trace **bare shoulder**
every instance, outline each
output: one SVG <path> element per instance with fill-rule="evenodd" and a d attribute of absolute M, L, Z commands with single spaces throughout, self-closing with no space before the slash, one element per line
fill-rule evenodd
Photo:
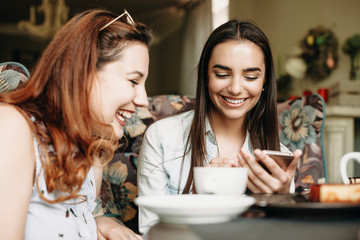
<path fill-rule="evenodd" d="M 27 121 L 23 115 L 13 106 L 4 104 L 0 104 L 0 166 L 4 169 L 18 171 L 18 167 L 22 166 L 30 171 L 28 173 L 32 173 L 35 162 L 34 147 L 33 140 L 33 136 L 29 125 Z"/>
<path fill-rule="evenodd" d="M 9 146 L 18 146 L 18 149 L 30 151 L 33 146 L 31 129 L 27 121 L 23 115 L 13 106 L 5 104 L 0 104 L 0 148 L 5 151 L 10 151 Z M 8 146 L 7 149 L 3 146 Z"/>
<path fill-rule="evenodd" d="M 34 182 L 35 167 L 36 161 L 34 146 L 31 130 L 24 116 L 13 106 L 4 104 L 0 104 L 0 188 L 2 193 L 0 209 L 3 219 L 6 219 L 8 228 L 0 232 L 0 238 L 5 235 L 12 236 L 16 233 L 20 235 L 23 234 L 23 230 L 26 223 L 26 219 L 31 196 Z"/>
<path fill-rule="evenodd" d="M 14 106 L 6 104 L 0 104 L 0 131 L 3 132 L 16 132 L 20 131 L 26 134 L 26 129 L 29 133 L 30 132 L 30 128 L 25 118 L 24 117 Z"/>

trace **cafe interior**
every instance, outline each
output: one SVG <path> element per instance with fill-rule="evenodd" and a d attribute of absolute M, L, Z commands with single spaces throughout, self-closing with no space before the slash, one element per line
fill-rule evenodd
<path fill-rule="evenodd" d="M 262 29 L 269 39 L 272 50 L 278 84 L 278 110 L 280 131 L 287 127 L 281 119 L 294 113 L 296 107 L 300 107 L 297 111 L 316 116 L 310 121 L 307 117 L 297 116 L 295 120 L 305 121 L 308 135 L 299 142 L 289 138 L 286 142 L 290 150 L 300 148 L 303 152 L 295 181 L 300 189 L 308 191 L 313 184 L 342 184 L 347 179 L 360 180 L 360 95 L 360 1 L 354 0 L 191 0 L 15 0 L 2 2 L 0 6 L 0 63 L 17 62 L 27 70 L 29 76 L 42 51 L 58 28 L 74 15 L 89 8 L 104 8 L 120 15 L 126 8 L 136 22 L 143 22 L 151 27 L 154 39 L 150 51 L 150 67 L 146 87 L 149 98 L 149 115 L 145 119 L 137 119 L 143 124 L 142 129 L 128 137 L 130 146 L 118 151 L 111 163 L 130 160 L 129 154 L 136 157 L 138 153 L 138 145 L 145 128 L 155 120 L 193 108 L 196 85 L 197 66 L 203 45 L 211 32 L 221 24 L 231 19 L 251 19 Z M 188 216 L 181 220 L 176 220 L 149 203 L 138 200 L 138 204 L 151 208 L 163 219 L 149 232 L 149 239 L 218 239 L 222 237 L 226 239 L 239 239 L 240 235 L 247 239 L 351 239 L 360 239 L 360 203 L 347 205 L 307 205 L 302 201 L 294 203 L 280 195 L 272 199 L 263 196 L 255 201 L 257 206 L 245 217 L 243 211 L 234 220 L 228 221 L 215 218 L 215 222 L 207 223 L 211 216 L 200 219 L 200 225 Z M 346 178 L 342 172 L 344 156 L 349 153 L 357 153 L 345 165 Z M 248 217 L 262 214 L 263 209 L 268 210 L 270 220 L 265 220 L 261 217 Z M 171 214 L 180 211 L 169 206 Z M 131 181 L 136 178 L 136 168 Z M 287 202 L 282 205 L 275 202 Z M 247 234 L 254 238 L 246 238 Z"/>

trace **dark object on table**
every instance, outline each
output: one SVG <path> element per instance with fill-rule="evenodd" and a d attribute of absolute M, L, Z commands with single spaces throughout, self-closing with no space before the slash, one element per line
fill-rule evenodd
<path fill-rule="evenodd" d="M 265 213 L 265 217 L 289 218 L 300 219 L 327 219 L 350 218 L 360 218 L 360 204 L 342 203 L 327 203 L 313 202 L 309 201 L 309 194 L 294 193 L 296 194 L 252 194 L 251 196 L 256 199 L 256 204 L 249 210 L 254 211 L 262 211 Z"/>

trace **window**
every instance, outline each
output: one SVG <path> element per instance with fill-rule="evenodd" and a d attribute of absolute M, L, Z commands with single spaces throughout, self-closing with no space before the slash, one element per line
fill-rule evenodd
<path fill-rule="evenodd" d="M 228 21 L 229 19 L 229 0 L 212 0 L 212 28 L 214 29 L 218 27 L 220 25 Z"/>

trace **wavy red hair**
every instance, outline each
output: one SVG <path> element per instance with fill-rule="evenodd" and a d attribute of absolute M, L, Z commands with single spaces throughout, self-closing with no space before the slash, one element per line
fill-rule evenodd
<path fill-rule="evenodd" d="M 77 197 L 82 184 L 95 159 L 99 159 L 104 164 L 111 160 L 118 143 L 111 126 L 101 122 L 89 111 L 89 99 L 90 91 L 97 73 L 106 64 L 120 59 L 124 45 L 130 41 L 136 41 L 149 47 L 151 43 L 151 34 L 145 25 L 138 23 L 134 26 L 128 24 L 119 19 L 101 31 L 99 31 L 104 25 L 116 17 L 112 12 L 101 10 L 89 10 L 75 16 L 64 25 L 54 36 L 37 63 L 27 83 L 22 87 L 12 92 L 0 94 L 0 102 L 6 102 L 14 105 L 26 118 L 40 145 L 40 152 L 44 153 L 43 164 L 47 187 L 49 192 L 57 190 L 68 193 L 54 200 L 45 199 L 43 195 L 39 192 L 45 201 L 52 203 L 58 202 Z M 31 117 L 35 117 L 36 121 L 32 122 Z M 51 145 L 54 150 L 49 151 Z"/>

